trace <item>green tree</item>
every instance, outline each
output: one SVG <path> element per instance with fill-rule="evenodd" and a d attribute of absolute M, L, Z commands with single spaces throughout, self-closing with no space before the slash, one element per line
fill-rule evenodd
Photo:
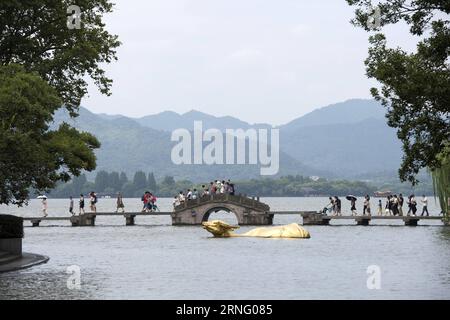
<path fill-rule="evenodd" d="M 433 182 L 434 193 L 438 196 L 441 209 L 447 222 L 449 222 L 450 218 L 450 158 L 446 158 L 442 157 L 441 159 L 442 165 L 438 168 L 431 171 Z"/>
<path fill-rule="evenodd" d="M 112 189 L 114 191 L 112 192 L 119 191 L 121 188 L 119 173 L 114 171 L 110 173 L 109 172 L 108 181 L 108 187 Z"/>
<path fill-rule="evenodd" d="M 80 0 L 76 2 L 82 11 L 81 20 L 81 28 L 75 29 L 68 28 L 68 21 L 72 13 L 67 13 L 72 1 L 26 0 L 28 1 L 0 1 L 0 111 L 1 115 L 0 156 L 0 203 L 13 203 L 21 205 L 28 199 L 29 189 L 41 190 L 54 188 L 58 181 L 68 181 L 70 177 L 79 175 L 83 169 L 89 171 L 95 169 L 96 161 L 93 149 L 100 147 L 100 143 L 89 133 L 81 133 L 64 123 L 56 130 L 49 130 L 48 124 L 52 122 L 54 112 L 63 106 L 67 108 L 72 116 L 76 116 L 81 99 L 87 92 L 87 80 L 92 79 L 102 93 L 109 95 L 112 81 L 107 78 L 101 66 L 116 59 L 116 49 L 120 44 L 116 36 L 109 34 L 105 29 L 103 15 L 112 11 L 112 4 L 107 0 Z"/>
<path fill-rule="evenodd" d="M 79 195 L 82 191 L 87 182 L 87 179 L 85 174 L 81 174 L 81 175 L 72 179 L 72 192 L 74 196 L 75 196 Z"/>
<path fill-rule="evenodd" d="M 383 26 L 403 21 L 410 26 L 410 33 L 415 36 L 422 36 L 422 40 L 418 42 L 416 52 L 409 53 L 399 48 L 388 48 L 386 36 L 379 32 L 368 38 L 371 45 L 366 63 L 368 77 L 379 81 L 382 88 L 371 88 L 371 94 L 387 108 L 388 125 L 397 129 L 397 134 L 402 143 L 404 155 L 399 174 L 401 181 L 410 180 L 414 185 L 418 182 L 416 177 L 420 169 L 427 167 L 434 171 L 440 168 L 443 164 L 441 160 L 449 157 L 449 150 L 446 146 L 450 140 L 450 121 L 449 112 L 450 90 L 450 71 L 448 59 L 450 51 L 450 34 L 448 16 L 450 12 L 450 2 L 446 0 L 386 0 L 379 3 L 379 21 L 378 32 Z M 368 31 L 373 31 L 375 7 L 370 0 L 346 0 L 351 5 L 357 7 L 355 14 L 354 24 Z"/>
<path fill-rule="evenodd" d="M 95 189 L 95 184 L 91 182 L 88 181 L 88 182 L 84 184 L 83 189 L 81 191 L 82 194 L 87 195 L 92 191 Z"/>
<path fill-rule="evenodd" d="M 139 191 L 145 189 L 147 185 L 147 179 L 145 173 L 142 171 L 137 171 L 134 176 L 133 181 L 134 187 L 136 191 Z"/>
<path fill-rule="evenodd" d="M 132 182 L 128 182 L 123 185 L 122 190 L 123 196 L 128 197 L 134 197 L 136 192 L 136 190 L 134 184 Z"/>
<path fill-rule="evenodd" d="M 154 192 L 158 191 L 157 190 L 157 183 L 155 178 L 153 172 L 152 172 L 148 174 L 147 185 L 150 190 Z"/>
<path fill-rule="evenodd" d="M 165 176 L 163 179 L 162 184 L 163 184 L 167 186 L 173 186 L 175 185 L 175 181 L 173 176 Z"/>
<path fill-rule="evenodd" d="M 112 11 L 113 6 L 109 0 L 79 0 L 75 1 L 67 0 L 54 1 L 42 0 L 29 0 L 25 1 L 0 1 L 0 66 L 15 63 L 23 65 L 28 72 L 32 71 L 36 72 L 54 88 L 64 104 L 71 113 L 75 115 L 81 99 L 87 92 L 87 79 L 91 78 L 102 93 L 109 95 L 112 80 L 106 77 L 105 72 L 101 66 L 116 59 L 116 49 L 120 44 L 117 37 L 107 32 L 103 20 L 103 15 Z M 68 21 L 72 13 L 67 13 L 69 6 L 75 4 L 81 8 L 81 24 L 79 29 L 68 28 Z"/>
<path fill-rule="evenodd" d="M 108 172 L 101 170 L 103 171 L 100 171 L 96 174 L 95 181 L 94 183 L 96 192 L 104 192 L 105 190 L 109 185 L 109 176 Z"/>
<path fill-rule="evenodd" d="M 128 182 L 128 178 L 125 172 L 122 172 L 121 171 L 119 180 L 120 188 L 118 189 L 122 189 L 124 185 Z"/>
<path fill-rule="evenodd" d="M 51 87 L 36 73 L 27 73 L 23 67 L 16 65 L 0 66 L 0 203 L 22 205 L 28 197 L 30 188 L 40 191 L 54 188 L 58 181 L 68 181 L 71 175 L 79 175 L 82 170 L 95 170 L 96 160 L 93 150 L 101 145 L 97 139 L 88 133 L 81 133 L 64 122 L 57 130 L 49 130 L 49 124 L 53 118 L 53 114 L 61 105 L 61 101 L 56 90 Z"/>

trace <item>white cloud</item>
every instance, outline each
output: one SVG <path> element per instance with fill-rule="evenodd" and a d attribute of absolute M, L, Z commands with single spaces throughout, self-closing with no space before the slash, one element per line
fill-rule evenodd
<path fill-rule="evenodd" d="M 112 97 L 99 95 L 94 86 L 90 87 L 90 97 L 83 100 L 83 105 L 95 112 L 120 113 L 132 116 L 137 116 L 164 111 L 169 105 L 172 110 L 183 113 L 193 108 L 218 115 L 232 115 L 250 122 L 269 122 L 275 124 L 286 122 L 318 107 L 348 98 L 369 96 L 369 89 L 372 83 L 366 79 L 363 61 L 367 57 L 368 34 L 352 26 L 349 22 L 354 10 L 341 0 L 315 1 L 282 0 L 278 1 L 243 0 L 146 0 L 134 1 L 116 0 L 116 11 L 106 18 L 107 29 L 118 35 L 123 45 L 118 51 L 119 61 L 106 66 L 107 74 L 114 80 Z"/>
<path fill-rule="evenodd" d="M 307 25 L 303 24 L 298 24 L 296 25 L 290 29 L 291 33 L 297 36 L 306 36 L 311 34 L 311 27 Z"/>
<path fill-rule="evenodd" d="M 246 63 L 250 62 L 252 63 L 257 62 L 261 62 L 265 57 L 262 51 L 255 49 L 247 48 L 243 48 L 245 49 L 240 49 L 233 52 L 229 55 L 229 60 L 236 62 L 241 62 Z"/>

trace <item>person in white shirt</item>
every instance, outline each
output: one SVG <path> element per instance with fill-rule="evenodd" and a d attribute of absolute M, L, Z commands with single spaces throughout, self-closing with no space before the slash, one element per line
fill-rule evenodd
<path fill-rule="evenodd" d="M 178 197 L 176 195 L 173 200 L 173 206 L 176 207 L 180 205 L 180 202 Z"/>
<path fill-rule="evenodd" d="M 47 212 L 48 208 L 47 199 L 45 196 L 42 199 L 42 212 L 45 218 L 46 217 L 48 216 Z"/>
<path fill-rule="evenodd" d="M 222 184 L 220 180 L 217 180 L 216 183 L 216 193 L 221 193 L 222 188 Z"/>
<path fill-rule="evenodd" d="M 185 202 L 185 194 L 184 196 L 183 192 L 180 191 L 178 198 L 178 200 L 180 203 L 181 204 Z"/>
<path fill-rule="evenodd" d="M 193 199 L 192 198 L 192 192 L 189 188 L 188 191 L 186 195 L 186 199 L 189 200 Z"/>
<path fill-rule="evenodd" d="M 411 208 L 412 216 L 416 216 L 417 208 L 417 202 L 414 195 L 411 195 L 410 198 L 410 204 Z"/>
<path fill-rule="evenodd" d="M 226 188 L 225 181 L 222 181 L 221 184 L 220 193 L 222 194 L 226 193 Z"/>
<path fill-rule="evenodd" d="M 428 207 L 427 209 L 428 204 L 428 200 L 426 196 L 424 195 L 423 194 L 421 201 L 421 202 L 423 206 L 422 212 L 421 216 L 423 216 L 426 211 L 426 215 L 429 216 Z"/>

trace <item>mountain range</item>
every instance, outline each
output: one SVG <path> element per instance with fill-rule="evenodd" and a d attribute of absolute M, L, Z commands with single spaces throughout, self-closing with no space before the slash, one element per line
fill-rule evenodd
<path fill-rule="evenodd" d="M 280 170 L 277 176 L 291 174 L 325 176 L 331 178 L 363 178 L 379 177 L 380 173 L 395 174 L 401 159 L 401 148 L 394 129 L 387 126 L 384 108 L 374 100 L 353 99 L 347 101 L 320 108 L 279 127 L 280 131 Z M 156 177 L 170 175 L 178 179 L 188 179 L 194 181 L 208 181 L 216 178 L 247 179 L 260 177 L 259 165 L 176 165 L 172 163 L 170 155 L 175 142 L 170 139 L 172 131 L 179 128 L 193 129 L 193 121 L 202 121 L 204 129 L 215 128 L 220 130 L 231 129 L 272 128 L 271 124 L 251 124 L 234 117 L 218 117 L 193 110 L 183 114 L 168 111 L 139 118 L 132 118 L 120 115 L 95 114 L 80 106 L 79 116 L 73 120 L 64 109 L 58 110 L 54 118 L 54 126 L 66 122 L 81 130 L 93 133 L 102 143 L 101 149 L 96 150 L 97 160 L 97 170 L 123 171 L 130 175 L 139 170 L 155 173 Z"/>

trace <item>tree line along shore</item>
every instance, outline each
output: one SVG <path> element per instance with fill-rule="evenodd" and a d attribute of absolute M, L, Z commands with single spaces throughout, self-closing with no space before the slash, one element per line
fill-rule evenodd
<path fill-rule="evenodd" d="M 407 194 L 413 193 L 430 195 L 434 193 L 431 183 L 424 182 L 412 188 L 408 183 L 393 183 L 377 184 L 365 181 L 336 180 L 323 178 L 287 175 L 277 178 L 265 178 L 246 180 L 236 180 L 232 182 L 236 185 L 236 193 L 252 196 L 274 197 L 293 196 L 328 196 L 332 195 L 343 196 L 350 194 L 361 196 L 368 194 L 373 195 L 375 191 L 386 190 Z M 157 179 L 153 172 L 147 173 L 138 170 L 132 177 L 128 177 L 126 173 L 113 171 L 114 172 L 98 171 L 93 181 L 89 181 L 85 174 L 73 178 L 70 182 L 58 184 L 56 188 L 47 192 L 51 198 L 66 198 L 95 191 L 100 196 L 114 196 L 120 191 L 124 197 L 141 197 L 142 193 L 147 190 L 161 197 L 171 197 L 177 195 L 179 191 L 196 188 L 200 190 L 202 185 L 209 184 L 210 181 L 195 182 L 187 180 L 177 180 L 171 176 L 167 176 Z M 216 180 L 215 177 L 211 177 L 211 181 Z"/>

